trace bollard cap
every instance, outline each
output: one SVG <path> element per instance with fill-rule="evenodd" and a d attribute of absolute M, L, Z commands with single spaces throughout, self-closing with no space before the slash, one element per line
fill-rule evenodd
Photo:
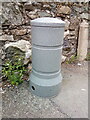
<path fill-rule="evenodd" d="M 31 19 L 31 24 L 32 26 L 36 26 L 40 27 L 38 26 L 49 27 L 47 26 L 52 27 L 57 27 L 61 26 L 64 27 L 65 26 L 65 22 L 60 19 L 56 18 L 46 17 L 41 17 L 43 18 L 39 18 L 32 20 Z"/>

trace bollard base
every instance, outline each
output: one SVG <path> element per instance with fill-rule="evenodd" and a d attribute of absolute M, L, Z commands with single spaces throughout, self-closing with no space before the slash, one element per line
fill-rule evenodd
<path fill-rule="evenodd" d="M 61 88 L 62 78 L 61 73 L 59 73 L 59 75 L 53 78 L 45 79 L 47 78 L 41 78 L 34 75 L 36 74 L 33 74 L 33 71 L 30 76 L 30 91 L 34 94 L 41 97 L 53 97 L 57 95 L 59 94 L 57 93 L 59 93 Z"/>

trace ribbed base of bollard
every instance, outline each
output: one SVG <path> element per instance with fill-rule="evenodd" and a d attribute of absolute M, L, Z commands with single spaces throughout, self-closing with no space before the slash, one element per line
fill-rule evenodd
<path fill-rule="evenodd" d="M 59 93 L 61 88 L 62 78 L 61 73 L 57 76 L 53 78 L 49 79 L 51 78 L 47 79 L 45 78 L 41 78 L 34 75 L 36 74 L 33 74 L 33 71 L 30 76 L 30 91 L 34 94 L 41 97 L 53 97 L 57 95 L 59 94 L 57 93 Z"/>

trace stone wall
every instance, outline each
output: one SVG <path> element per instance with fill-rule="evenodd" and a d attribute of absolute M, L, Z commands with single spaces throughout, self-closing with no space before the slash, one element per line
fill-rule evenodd
<path fill-rule="evenodd" d="M 31 44 L 31 30 L 30 21 L 36 18 L 41 17 L 56 17 L 56 18 L 64 20 L 66 22 L 65 29 L 64 38 L 63 51 L 63 55 L 67 57 L 71 57 L 72 55 L 76 54 L 77 50 L 78 38 L 79 26 L 83 19 L 84 19 L 89 22 L 90 11 L 89 8 L 89 3 L 77 2 L 78 3 L 74 2 L 3 2 L 2 5 L 2 15 L 0 11 L 0 16 L 2 16 L 1 20 L 2 28 L 2 34 L 0 31 L 0 51 L 2 54 L 2 55 L 4 54 L 1 48 L 3 48 L 3 45 L 9 42 L 14 42 L 22 39 L 30 42 Z M 1 27 L 0 30 L 1 32 Z M 3 57 L 4 59 L 4 56 Z"/>

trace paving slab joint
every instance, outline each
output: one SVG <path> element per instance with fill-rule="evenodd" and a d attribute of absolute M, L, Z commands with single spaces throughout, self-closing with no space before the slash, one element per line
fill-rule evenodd
<path fill-rule="evenodd" d="M 66 118 L 71 118 L 71 116 L 70 116 L 66 113 L 65 113 L 60 109 L 60 105 L 59 107 L 55 102 L 50 99 L 49 99 L 52 104 L 56 107 L 57 107 L 58 111 L 65 115 L 66 116 L 68 117 Z"/>

